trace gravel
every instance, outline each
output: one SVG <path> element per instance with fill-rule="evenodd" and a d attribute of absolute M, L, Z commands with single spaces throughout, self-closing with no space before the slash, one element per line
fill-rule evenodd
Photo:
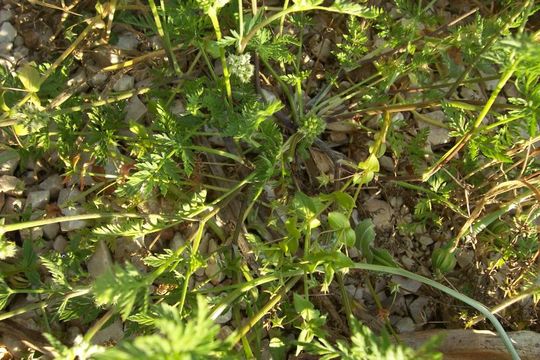
<path fill-rule="evenodd" d="M 109 250 L 105 242 L 101 240 L 97 243 L 95 252 L 90 258 L 87 263 L 88 272 L 91 277 L 95 278 L 104 273 L 108 269 L 112 267 L 113 263 L 111 255 Z"/>
<path fill-rule="evenodd" d="M 24 182 L 20 180 L 16 177 L 8 175 L 0 176 L 0 193 L 4 193 L 8 195 L 15 196 L 19 196 L 23 193 L 25 186 Z"/>
<path fill-rule="evenodd" d="M 26 201 L 26 205 L 27 207 L 31 207 L 33 210 L 38 209 L 44 209 L 47 204 L 49 203 L 50 199 L 50 192 L 46 190 L 41 190 L 39 191 L 34 191 L 29 193 Z"/>
<path fill-rule="evenodd" d="M 125 75 L 118 79 L 113 86 L 113 90 L 117 92 L 120 92 L 129 90 L 133 88 L 135 83 L 135 78 L 129 75 Z"/>
<path fill-rule="evenodd" d="M 10 22 L 5 22 L 1 25 L 0 30 L 0 43 L 12 43 L 17 35 L 17 31 L 16 30 Z"/>

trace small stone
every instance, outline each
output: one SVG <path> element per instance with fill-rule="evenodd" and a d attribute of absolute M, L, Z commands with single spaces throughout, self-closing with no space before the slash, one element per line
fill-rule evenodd
<path fill-rule="evenodd" d="M 68 232 L 85 228 L 87 225 L 87 220 L 75 220 L 73 221 L 65 221 L 61 223 L 61 232 Z M 79 207 L 75 207 L 70 207 L 62 208 L 61 212 L 63 215 L 68 216 L 78 215 L 83 213 L 83 209 Z"/>
<path fill-rule="evenodd" d="M 56 251 L 61 253 L 64 252 L 64 251 L 68 244 L 68 242 L 64 236 L 60 235 L 58 235 L 55 239 L 53 243 L 53 249 Z"/>
<path fill-rule="evenodd" d="M 412 318 L 416 324 L 423 325 L 428 321 L 433 309 L 431 309 L 429 305 L 430 301 L 427 297 L 419 297 L 409 305 L 409 310 Z"/>
<path fill-rule="evenodd" d="M 109 250 L 106 244 L 102 239 L 97 244 L 94 254 L 90 258 L 87 263 L 87 267 L 89 276 L 95 278 L 104 273 L 108 269 L 112 267 L 113 263 L 111 255 Z"/>
<path fill-rule="evenodd" d="M 116 245 L 114 251 L 114 257 L 117 262 L 123 262 L 127 260 L 131 260 L 133 256 L 138 254 L 144 245 L 144 236 L 137 236 L 133 237 L 121 237 L 116 240 Z"/>
<path fill-rule="evenodd" d="M 98 331 L 93 337 L 91 341 L 94 344 L 103 345 L 112 343 L 116 344 L 124 337 L 124 333 L 122 321 L 119 318 L 110 325 Z"/>
<path fill-rule="evenodd" d="M 428 246 L 434 243 L 433 239 L 429 236 L 425 235 L 422 235 L 418 240 L 420 243 L 421 244 L 425 246 Z"/>
<path fill-rule="evenodd" d="M 81 193 L 78 189 L 73 187 L 74 188 L 62 188 L 59 193 L 58 198 L 58 205 L 61 207 L 70 205 L 70 203 L 79 203 L 85 199 L 81 199 Z"/>
<path fill-rule="evenodd" d="M 12 51 L 13 47 L 13 43 L 11 42 L 7 42 L 3 43 L 0 43 L 0 54 L 8 54 Z"/>
<path fill-rule="evenodd" d="M 32 227 L 34 228 L 29 228 L 23 229 L 19 231 L 21 239 L 26 240 L 24 239 L 34 240 L 39 239 L 43 237 L 43 231 L 42 227 Z"/>
<path fill-rule="evenodd" d="M 29 49 L 23 46 L 21 46 L 16 48 L 15 48 L 13 52 L 13 56 L 17 62 L 27 57 L 29 53 Z"/>
<path fill-rule="evenodd" d="M 8 197 L 5 201 L 5 204 L 3 208 L 3 213 L 6 214 L 13 214 L 20 213 L 24 207 L 25 201 L 24 199 L 20 199 L 12 197 Z"/>
<path fill-rule="evenodd" d="M 116 92 L 121 92 L 129 90 L 133 88 L 135 82 L 134 77 L 133 77 L 129 75 L 123 75 L 120 79 L 119 78 L 113 86 L 113 90 Z"/>
<path fill-rule="evenodd" d="M 448 129 L 443 128 L 430 124 L 426 123 L 422 121 L 418 121 L 418 125 L 420 129 L 429 128 L 429 132 L 427 141 L 430 145 L 434 146 L 448 143 L 450 139 L 449 133 Z M 438 110 L 436 111 L 424 114 L 423 115 L 438 121 L 444 122 L 446 116 L 443 111 Z"/>
<path fill-rule="evenodd" d="M 58 234 L 60 230 L 60 225 L 57 223 L 51 223 L 53 224 L 49 224 L 45 225 L 42 227 L 45 238 L 51 240 L 55 239 Z"/>
<path fill-rule="evenodd" d="M 420 282 L 400 276 L 394 275 L 393 275 L 391 279 L 391 281 L 400 286 L 400 288 L 406 290 L 406 291 L 411 293 L 415 293 L 419 290 L 422 285 Z"/>
<path fill-rule="evenodd" d="M 7 9 L 4 9 L 0 10 L 0 23 L 3 23 L 7 21 L 11 20 L 11 19 L 13 15 L 11 10 Z"/>
<path fill-rule="evenodd" d="M 5 22 L 1 25 L 0 30 L 0 43 L 4 43 L 13 42 L 16 36 L 17 36 L 17 32 L 15 28 L 13 27 L 11 23 L 7 22 Z"/>
<path fill-rule="evenodd" d="M 93 86 L 98 87 L 104 85 L 108 78 L 108 74 L 104 72 L 99 72 L 95 74 L 90 78 L 90 82 Z"/>
<path fill-rule="evenodd" d="M 24 38 L 19 35 L 17 35 L 13 43 L 15 47 L 19 47 L 24 45 Z"/>
<path fill-rule="evenodd" d="M 462 98 L 468 100 L 480 100 L 481 98 L 481 96 L 475 91 L 474 90 L 467 87 L 463 87 L 462 89 L 461 87 L 460 93 Z"/>
<path fill-rule="evenodd" d="M 395 329 L 400 333 L 412 332 L 416 330 L 416 327 L 412 319 L 408 318 L 403 318 L 398 321 L 395 325 Z"/>
<path fill-rule="evenodd" d="M 382 168 L 387 171 L 392 172 L 396 169 L 395 168 L 394 161 L 388 156 L 381 156 L 383 157 L 379 158 L 379 163 Z"/>
<path fill-rule="evenodd" d="M 6 197 L 4 193 L 0 192 L 0 212 L 1 214 L 1 210 L 2 210 L 5 203 L 5 199 Z"/>
<path fill-rule="evenodd" d="M 352 285 L 346 285 L 345 287 L 347 291 L 352 297 L 358 301 L 362 301 L 363 299 L 363 289 L 354 285 L 350 284 Z"/>
<path fill-rule="evenodd" d="M 170 108 L 171 113 L 174 115 L 182 115 L 186 113 L 186 110 L 182 100 L 178 99 L 176 99 Z"/>
<path fill-rule="evenodd" d="M 47 204 L 49 203 L 50 197 L 50 192 L 46 190 L 41 190 L 39 191 L 34 191 L 29 193 L 27 198 L 26 205 L 27 207 L 31 207 L 33 210 L 38 209 L 44 209 Z"/>
<path fill-rule="evenodd" d="M 139 43 L 137 36 L 130 32 L 125 32 L 127 33 L 124 33 L 118 37 L 118 41 L 116 45 L 120 49 L 129 51 L 131 50 L 135 50 Z"/>
<path fill-rule="evenodd" d="M 371 199 L 366 202 L 365 206 L 366 210 L 372 214 L 372 219 L 375 226 L 377 228 L 386 230 L 391 228 L 392 226 L 391 222 L 393 211 L 392 207 L 384 201 L 376 199 Z"/>
<path fill-rule="evenodd" d="M 55 200 L 58 199 L 58 198 L 60 191 L 63 187 L 63 181 L 61 176 L 57 174 L 55 174 L 50 176 L 41 182 L 38 186 L 40 189 L 44 190 L 48 190 L 50 193 L 51 200 Z"/>
<path fill-rule="evenodd" d="M 175 251 L 179 248 L 185 245 L 185 241 L 183 236 L 182 234 L 177 232 L 178 233 L 175 233 L 172 240 L 171 241 L 170 246 L 171 250 Z"/>
<path fill-rule="evenodd" d="M 319 58 L 319 60 L 325 62 L 329 57 L 331 53 L 332 45 L 331 39 L 325 38 L 321 41 L 316 40 L 311 43 L 312 48 L 313 55 Z"/>
<path fill-rule="evenodd" d="M 215 321 L 218 324 L 224 324 L 229 322 L 232 318 L 232 309 L 233 308 L 229 307 L 226 312 L 223 313 L 216 318 Z"/>
<path fill-rule="evenodd" d="M 8 195 L 14 196 L 18 196 L 22 195 L 25 186 L 24 182 L 13 176 L 8 175 L 0 176 L 0 193 L 4 193 Z"/>
<path fill-rule="evenodd" d="M 460 250 L 456 255 L 456 261 L 460 268 L 464 269 L 469 267 L 473 264 L 474 260 L 474 252 L 469 250 Z"/>
<path fill-rule="evenodd" d="M 20 161 L 20 157 L 16 151 L 12 150 L 9 150 L 0 152 L 0 175 L 14 175 L 16 169 Z"/>
<path fill-rule="evenodd" d="M 140 100 L 138 96 L 133 96 L 129 101 L 126 107 L 126 113 L 125 120 L 126 122 L 131 121 L 137 122 L 146 114 L 147 108 L 144 103 Z"/>
<path fill-rule="evenodd" d="M 405 255 L 404 254 L 401 258 L 401 261 L 405 268 L 410 270 L 411 269 L 415 266 L 415 261 L 413 260 L 409 257 Z"/>
<path fill-rule="evenodd" d="M 261 88 L 260 90 L 263 98 L 266 103 L 270 103 L 274 102 L 278 100 L 278 97 L 273 93 L 263 88 Z"/>

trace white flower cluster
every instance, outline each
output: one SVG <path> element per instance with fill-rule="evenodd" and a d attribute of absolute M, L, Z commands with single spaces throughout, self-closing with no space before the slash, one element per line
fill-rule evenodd
<path fill-rule="evenodd" d="M 238 77 L 241 82 L 245 83 L 249 82 L 252 77 L 254 73 L 254 67 L 251 63 L 251 57 L 249 53 L 238 55 L 233 54 L 229 55 L 227 59 L 227 63 L 229 67 L 231 73 Z"/>

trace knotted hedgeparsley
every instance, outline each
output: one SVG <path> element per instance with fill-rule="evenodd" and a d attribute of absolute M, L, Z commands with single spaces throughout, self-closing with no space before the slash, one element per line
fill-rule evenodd
<path fill-rule="evenodd" d="M 243 84 L 249 82 L 254 73 L 254 65 L 250 64 L 251 59 L 251 55 L 248 53 L 244 54 L 237 55 L 233 54 L 229 55 L 227 59 L 227 63 L 230 69 L 231 73 L 235 74 Z"/>

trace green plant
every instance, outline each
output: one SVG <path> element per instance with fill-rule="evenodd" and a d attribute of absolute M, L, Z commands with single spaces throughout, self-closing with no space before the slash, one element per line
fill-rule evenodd
<path fill-rule="evenodd" d="M 6 142 L 0 153 L 0 163 L 53 158 L 47 166 L 82 192 L 76 199 L 41 210 L 27 208 L 4 216 L 0 225 L 0 321 L 28 313 L 44 324 L 47 338 L 58 358 L 250 358 L 266 349 L 285 357 L 288 351 L 305 352 L 327 358 L 438 358 L 430 344 L 416 351 L 391 342 L 388 333 L 395 335 L 389 320 L 381 337 L 354 318 L 355 302 L 346 290 L 347 276 L 355 276 L 370 289 L 378 309 L 384 310 L 371 283 L 371 276 L 396 275 L 418 281 L 476 309 L 496 329 L 514 359 L 519 357 L 503 326 L 484 305 L 441 283 L 443 275 L 457 273 L 456 251 L 472 244 L 479 259 L 489 261 L 484 270 L 495 271 L 510 263 L 520 269 L 509 291 L 515 299 L 538 294 L 537 275 L 530 271 L 537 255 L 539 182 L 538 141 L 539 77 L 539 34 L 528 29 L 528 18 L 540 8 L 531 1 L 500 1 L 493 11 L 474 9 L 447 22 L 436 9 L 436 2 L 394 1 L 389 12 L 357 1 L 288 0 L 280 7 L 259 6 L 257 2 L 218 0 L 151 0 L 148 5 L 117 1 L 77 9 L 89 21 L 83 25 L 68 11 L 65 35 L 70 44 L 59 56 L 41 64 L 24 64 L 12 74 L 2 73 L 0 131 Z M 80 63 L 78 54 L 93 51 L 116 36 L 114 24 L 120 29 L 132 27 L 146 40 L 159 39 L 163 48 L 101 68 L 99 74 L 143 76 L 150 85 L 120 92 L 64 90 L 63 86 Z M 362 198 L 397 189 L 409 195 L 410 221 L 400 225 L 400 237 L 446 231 L 453 235 L 429 249 L 434 280 L 404 270 L 387 244 L 397 240 L 378 230 L 364 209 Z M 24 235 L 37 227 L 86 220 L 84 228 L 69 232 L 69 244 L 60 253 L 47 249 L 47 241 Z M 318 293 L 339 293 L 350 341 L 337 340 L 326 322 L 333 314 L 317 304 Z M 97 333 L 117 319 L 130 335 L 115 346 L 92 345 Z M 311 45 L 310 38 L 325 15 L 331 14 L 332 49 L 322 58 L 320 44 Z M 99 246 L 115 253 L 115 263 L 95 277 L 87 266 Z M 69 344 L 56 323 L 69 324 L 77 318 L 84 333 Z M 469 86 L 485 91 L 486 101 L 459 98 L 455 92 Z M 143 101 L 145 110 L 138 120 L 127 118 L 127 99 Z M 447 130 L 450 143 L 430 144 L 430 129 Z M 122 240 L 138 248 L 122 259 L 117 248 Z M 230 333 L 214 324 L 231 311 Z M 384 169 L 384 155 L 396 159 L 395 175 Z M 440 107 L 444 120 L 432 119 L 424 111 Z M 514 85 L 515 94 L 502 104 L 497 97 Z M 60 215 L 66 207 L 81 202 L 74 215 Z M 15 306 L 22 295 L 31 295 L 32 301 Z M 487 91 L 486 81 L 497 82 Z"/>

